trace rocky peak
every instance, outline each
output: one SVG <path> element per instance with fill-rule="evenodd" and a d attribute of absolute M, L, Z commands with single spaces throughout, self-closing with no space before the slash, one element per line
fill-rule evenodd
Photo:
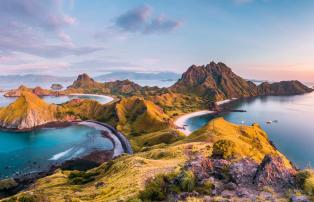
<path fill-rule="evenodd" d="M 251 82 L 247 81 L 239 76 L 232 72 L 232 70 L 223 63 L 219 62 L 219 63 L 212 62 L 208 64 L 200 66 L 193 65 L 189 67 L 187 71 L 182 75 L 181 79 L 168 89 L 177 92 L 182 93 L 193 94 L 198 96 L 207 97 L 214 100 L 221 100 L 231 98 L 237 98 L 244 97 L 253 96 L 257 95 L 257 90 L 256 85 Z"/>
<path fill-rule="evenodd" d="M 96 87 L 100 87 L 100 83 L 97 82 L 93 80 L 90 76 L 85 73 L 78 75 L 77 80 L 73 82 L 73 84 L 67 88 L 87 88 Z"/>

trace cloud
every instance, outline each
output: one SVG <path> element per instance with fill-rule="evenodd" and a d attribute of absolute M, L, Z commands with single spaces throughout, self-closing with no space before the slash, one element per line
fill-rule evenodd
<path fill-rule="evenodd" d="M 163 15 L 159 15 L 158 17 L 154 17 L 152 8 L 148 6 L 139 6 L 141 7 L 134 8 L 119 16 L 115 19 L 115 26 L 120 29 L 124 31 L 130 32 L 149 33 L 165 33 L 170 32 L 178 28 L 182 25 L 182 22 L 178 20 L 173 20 Z"/>
<path fill-rule="evenodd" d="M 18 52 L 30 54 L 43 57 L 59 57 L 63 56 L 88 54 L 97 51 L 102 50 L 102 48 L 89 46 L 77 46 L 73 43 L 71 38 L 64 30 L 76 23 L 76 19 L 73 17 L 66 14 L 62 11 L 62 6 L 65 0 L 29 0 L 25 1 L 21 0 L 0 0 L 0 52 L 6 52 L 11 53 Z"/>

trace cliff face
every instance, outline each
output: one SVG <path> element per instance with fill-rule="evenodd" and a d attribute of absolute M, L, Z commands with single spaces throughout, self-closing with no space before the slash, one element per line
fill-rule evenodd
<path fill-rule="evenodd" d="M 204 66 L 197 66 L 193 65 L 184 73 L 179 81 L 169 88 L 170 90 L 181 93 L 187 93 L 199 96 L 206 97 L 210 99 L 217 100 L 221 100 L 229 98 L 237 98 L 242 97 L 257 96 L 257 88 L 255 84 L 240 77 L 234 73 L 232 71 L 229 67 L 222 63 L 216 63 L 212 62 Z"/>
<path fill-rule="evenodd" d="M 278 82 L 272 83 L 264 82 L 258 86 L 258 91 L 259 95 L 292 95 L 303 94 L 308 93 L 313 91 L 314 90 L 302 84 L 301 82 L 297 81 L 280 81 L 282 82 Z"/>
<path fill-rule="evenodd" d="M 0 109 L 0 126 L 4 128 L 17 129 L 29 129 L 49 122 L 56 121 L 55 115 L 57 107 L 54 105 L 50 105 L 46 103 L 34 94 L 26 91 L 23 91 L 20 96 L 15 102 L 4 108 Z"/>

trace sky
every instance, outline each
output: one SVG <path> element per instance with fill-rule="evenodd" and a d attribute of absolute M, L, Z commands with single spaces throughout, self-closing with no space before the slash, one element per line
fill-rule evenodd
<path fill-rule="evenodd" d="M 297 79 L 303 81 L 314 81 L 314 0 L 154 0 L 105 0 L 0 0 L 0 74 L 49 74 L 63 76 L 69 75 L 73 76 L 85 72 L 94 76 L 113 71 L 127 70 L 145 72 L 152 72 L 169 71 L 183 73 L 191 64 L 202 65 L 212 61 L 223 62 L 244 78 L 274 80 L 286 80 Z"/>

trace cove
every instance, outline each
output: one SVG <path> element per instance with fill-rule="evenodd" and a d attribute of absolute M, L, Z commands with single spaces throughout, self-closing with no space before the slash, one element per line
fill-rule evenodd
<path fill-rule="evenodd" d="M 110 139 L 102 137 L 101 131 L 94 128 L 83 125 L 75 125 L 77 124 L 62 128 L 42 128 L 27 132 L 0 131 L 0 179 L 17 176 L 28 173 L 48 170 L 52 165 L 59 164 L 67 160 L 84 156 L 94 151 L 103 150 L 112 150 L 114 147 Z"/>
<path fill-rule="evenodd" d="M 225 105 L 227 107 L 231 109 L 241 110 L 245 110 L 248 112 L 238 112 L 224 113 L 220 115 L 229 121 L 238 124 L 243 124 L 250 125 L 256 122 L 267 132 L 269 137 L 279 150 L 289 158 L 297 167 L 302 168 L 312 165 L 314 165 L 314 149 L 313 145 L 314 139 L 314 126 L 313 122 L 314 112 L 314 93 L 309 94 L 293 96 L 277 96 L 259 97 L 234 101 Z M 209 121 L 215 117 L 213 114 L 207 114 L 205 115 L 192 117 L 186 120 L 185 124 L 186 124 L 189 130 L 194 131 L 205 125 Z M 279 122 L 272 122 L 276 120 Z M 266 123 L 271 121 L 271 123 Z"/>

